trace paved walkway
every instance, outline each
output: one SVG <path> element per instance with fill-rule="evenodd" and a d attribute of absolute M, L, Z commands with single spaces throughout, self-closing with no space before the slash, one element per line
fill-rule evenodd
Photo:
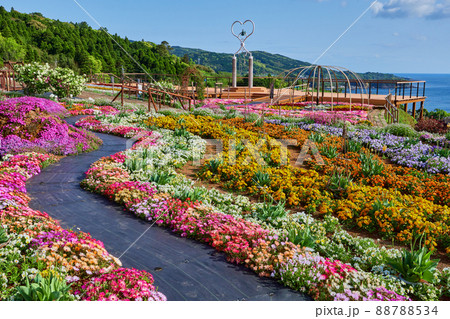
<path fill-rule="evenodd" d="M 368 112 L 368 119 L 371 123 L 372 121 L 373 126 L 382 128 L 388 125 L 387 124 L 387 123 L 384 116 L 384 109 L 378 108 L 374 108 Z"/>
<path fill-rule="evenodd" d="M 145 233 L 120 259 L 125 267 L 147 270 L 153 274 L 156 286 L 171 300 L 276 300 L 280 301 L 291 300 L 312 300 L 308 297 L 284 287 L 272 279 L 259 277 L 244 267 L 228 263 L 223 254 L 204 244 L 180 237 L 163 228 L 154 226 L 145 232 L 151 224 L 133 216 L 114 203 L 99 195 L 82 190 L 79 185 L 91 163 L 103 157 L 126 149 L 126 139 L 106 134 L 97 134 L 104 142 L 103 146 L 96 151 L 76 156 L 69 156 L 43 170 L 40 174 L 30 179 L 27 185 L 28 194 L 32 199 L 30 203 L 31 208 L 47 212 L 52 217 L 60 221 L 63 227 L 77 229 L 90 233 L 95 238 L 103 241 L 107 250 L 112 254 L 118 257 L 122 255 L 138 237 Z M 80 117 L 73 117 L 67 121 L 72 124 Z"/>

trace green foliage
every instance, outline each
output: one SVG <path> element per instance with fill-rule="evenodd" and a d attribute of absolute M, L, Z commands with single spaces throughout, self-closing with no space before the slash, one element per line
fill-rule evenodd
<path fill-rule="evenodd" d="M 5 229 L 2 227 L 0 227 L 0 244 L 6 243 L 7 242 L 9 238 L 7 234 L 6 233 Z"/>
<path fill-rule="evenodd" d="M 150 42 L 142 41 L 133 41 L 116 35 L 107 35 L 106 29 L 96 30 L 90 27 L 86 22 L 76 23 L 63 22 L 42 17 L 35 14 L 26 14 L 15 11 L 9 12 L 3 9 L 0 20 L 0 33 L 7 41 L 5 46 L 4 41 L 0 40 L 0 53 L 9 54 L 9 60 L 24 60 L 24 62 L 43 62 L 74 70 L 80 74 L 88 74 L 100 71 L 120 75 L 122 65 L 128 73 L 143 73 L 142 69 L 133 61 L 132 57 L 149 72 L 164 74 L 181 74 L 186 66 L 179 58 L 171 54 L 171 48 L 165 40 L 159 45 Z M 2 51 L 2 42 L 6 50 Z"/>
<path fill-rule="evenodd" d="M 189 200 L 194 201 L 199 201 L 205 198 L 205 196 L 207 193 L 207 189 L 203 188 L 196 187 L 194 188 L 188 187 L 184 187 L 186 188 L 176 189 L 172 195 L 172 197 L 179 199 L 183 201 Z"/>
<path fill-rule="evenodd" d="M 423 247 L 416 250 L 415 245 L 417 239 L 412 243 L 410 252 L 404 248 L 399 258 L 387 258 L 386 264 L 400 274 L 404 280 L 414 283 L 420 282 L 422 280 L 429 282 L 433 281 L 434 273 L 439 260 L 431 260 L 430 258 L 433 251 L 428 251 L 426 247 L 421 245 L 423 237 L 421 235 L 419 245 Z"/>
<path fill-rule="evenodd" d="M 236 118 L 238 115 L 236 110 L 234 109 L 230 109 L 228 110 L 227 110 L 225 114 L 225 118 L 228 119 Z"/>
<path fill-rule="evenodd" d="M 412 127 L 416 124 L 416 120 L 408 113 L 402 109 L 400 107 L 399 110 L 399 123 L 408 125 Z"/>
<path fill-rule="evenodd" d="M 67 285 L 66 282 L 52 275 L 51 273 L 49 278 L 44 278 L 38 273 L 31 285 L 27 277 L 26 286 L 21 286 L 16 289 L 16 293 L 13 298 L 14 301 L 70 301 L 76 299 L 71 295 L 69 294 L 70 286 Z"/>
<path fill-rule="evenodd" d="M 375 159 L 373 155 L 369 153 L 361 153 L 359 157 L 359 159 L 361 163 L 361 168 L 362 174 L 366 177 L 370 177 L 374 175 L 380 175 L 384 169 L 384 168 L 383 164 L 378 161 L 379 160 Z"/>
<path fill-rule="evenodd" d="M 83 74 L 91 74 L 100 73 L 102 70 L 102 60 L 98 59 L 91 55 L 88 55 L 83 61 L 83 62 L 80 67 L 80 72 Z"/>
<path fill-rule="evenodd" d="M 406 124 L 391 124 L 387 126 L 382 130 L 386 133 L 389 133 L 397 136 L 408 137 L 417 137 L 418 133 L 410 126 Z"/>
<path fill-rule="evenodd" d="M 193 116 L 194 115 L 199 116 L 210 116 L 214 115 L 214 111 L 210 109 L 204 108 L 197 108 L 192 111 Z"/>
<path fill-rule="evenodd" d="M 244 119 L 246 121 L 244 122 L 252 123 L 256 123 L 260 118 L 260 116 L 258 114 L 254 113 L 250 113 L 246 115 Z"/>
<path fill-rule="evenodd" d="M 348 188 L 351 184 L 352 180 L 350 173 L 346 174 L 342 172 L 334 172 L 332 176 L 331 176 L 327 185 L 327 189 L 335 195 L 335 197 L 341 197 L 345 195 Z"/>
<path fill-rule="evenodd" d="M 446 158 L 450 157 L 450 149 L 446 148 L 441 148 L 443 149 L 435 149 L 435 153 L 439 156 L 442 157 L 446 157 Z"/>
<path fill-rule="evenodd" d="M 0 59 L 2 62 L 5 61 L 21 61 L 25 58 L 26 52 L 26 48 L 22 45 L 17 43 L 15 39 L 11 37 L 3 37 L 1 33 L 0 36 Z"/>
<path fill-rule="evenodd" d="M 348 140 L 345 141 L 346 145 L 347 152 L 351 152 L 358 153 L 360 152 L 362 148 L 362 144 L 356 141 Z"/>
<path fill-rule="evenodd" d="M 169 183 L 174 177 L 175 176 L 171 173 L 166 171 L 153 171 L 149 177 L 149 181 L 152 182 L 153 182 L 159 185 L 165 185 Z"/>
<path fill-rule="evenodd" d="M 144 160 L 141 158 L 126 158 L 124 162 L 125 167 L 130 171 L 133 172 L 144 170 L 146 165 L 145 164 Z"/>
<path fill-rule="evenodd" d="M 173 130 L 173 135 L 179 137 L 183 137 L 188 138 L 190 137 L 190 133 L 184 128 L 175 128 L 174 132 Z"/>
<path fill-rule="evenodd" d="M 175 116 L 177 115 L 176 111 L 172 110 L 159 110 L 158 113 L 166 116 Z"/>
<path fill-rule="evenodd" d="M 325 135 L 319 132 L 312 132 L 309 136 L 309 140 L 316 143 L 323 143 L 325 139 Z"/>
<path fill-rule="evenodd" d="M 320 154 L 326 156 L 326 157 L 331 159 L 336 158 L 339 154 L 337 150 L 337 147 L 334 147 L 330 145 L 328 146 L 322 146 L 320 149 Z"/>
<path fill-rule="evenodd" d="M 288 233 L 287 236 L 290 242 L 294 243 L 295 245 L 299 245 L 302 247 L 307 247 L 313 249 L 316 247 L 317 241 L 317 237 L 316 239 L 314 232 L 310 230 L 312 229 L 306 224 L 302 229 L 298 224 L 294 224 L 287 228 Z"/>
<path fill-rule="evenodd" d="M 222 159 L 216 158 L 211 160 L 206 164 L 206 168 L 212 172 L 212 173 L 217 174 L 219 168 L 223 163 Z"/>
<path fill-rule="evenodd" d="M 280 224 L 280 219 L 283 219 L 287 214 L 285 207 L 285 203 L 280 201 L 275 205 L 273 205 L 273 201 L 269 202 L 265 202 L 255 210 L 255 217 L 262 221 L 266 222 L 276 227 Z"/>
<path fill-rule="evenodd" d="M 292 132 L 296 130 L 297 129 L 299 128 L 294 124 L 290 124 L 284 127 L 284 131 L 288 132 Z"/>
<path fill-rule="evenodd" d="M 425 109 L 424 110 L 424 114 L 423 112 L 424 117 L 433 118 L 433 119 L 442 120 L 443 118 L 450 117 L 450 113 L 438 108 L 432 111 L 429 111 Z"/>
<path fill-rule="evenodd" d="M 269 174 L 265 172 L 257 171 L 252 179 L 253 183 L 260 187 L 262 187 L 270 185 L 271 181 L 270 175 Z"/>

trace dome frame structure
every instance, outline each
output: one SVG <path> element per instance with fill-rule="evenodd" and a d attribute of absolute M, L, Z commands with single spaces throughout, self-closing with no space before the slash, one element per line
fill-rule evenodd
<path fill-rule="evenodd" d="M 349 94 L 349 99 L 350 111 L 352 104 L 352 99 L 355 100 L 354 95 L 358 97 L 362 104 L 370 104 L 370 97 L 367 93 L 367 89 L 363 81 L 358 74 L 348 69 L 343 67 L 324 65 L 309 65 L 288 70 L 280 74 L 277 78 L 282 78 L 284 82 L 289 84 L 285 87 L 278 90 L 276 97 L 273 102 L 277 103 L 290 90 L 294 91 L 300 89 L 305 95 L 307 100 L 309 99 L 317 105 L 324 103 L 326 94 L 331 103 L 331 110 L 333 110 L 334 101 L 339 101 L 339 95 L 345 96 L 346 100 Z M 344 83 L 345 93 L 340 93 L 339 83 Z M 352 93 L 353 85 L 356 93 Z M 347 94 L 347 87 L 349 91 Z"/>

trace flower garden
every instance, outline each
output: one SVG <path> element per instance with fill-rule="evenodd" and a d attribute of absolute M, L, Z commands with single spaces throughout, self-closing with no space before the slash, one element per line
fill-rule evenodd
<path fill-rule="evenodd" d="M 103 244 L 86 233 L 63 229 L 58 222 L 45 213 L 31 209 L 28 205 L 30 199 L 27 195 L 25 184 L 28 179 L 37 174 L 47 166 L 58 161 L 61 155 L 73 155 L 97 148 L 102 142 L 91 133 L 66 124 L 59 117 L 67 114 L 65 108 L 54 102 L 43 99 L 24 97 L 0 102 L 0 119 L 2 123 L 2 160 L 0 164 L 0 300 L 163 300 L 167 298 L 155 288 L 153 277 L 147 272 L 134 269 L 122 268 L 119 260 L 107 252 Z"/>
<path fill-rule="evenodd" d="M 190 113 L 173 112 L 147 113 L 143 111 L 119 110 L 107 105 L 66 104 L 64 108 L 46 102 L 33 108 L 23 101 L 9 99 L 0 116 L 15 124 L 2 131 L 3 141 L 13 135 L 16 126 L 34 122 L 35 114 L 17 117 L 18 112 L 7 113 L 11 106 L 33 112 L 38 108 L 46 116 L 88 115 L 77 122 L 76 129 L 66 125 L 66 131 L 79 133 L 62 137 L 58 148 L 50 148 L 47 135 L 22 130 L 21 141 L 15 147 L 4 147 L 2 167 L 2 219 L 4 242 L 0 241 L 2 264 L 2 299 L 27 298 L 25 287 L 33 277 L 38 286 L 50 281 L 59 282 L 61 300 L 165 300 L 164 295 L 155 288 L 151 274 L 133 269 L 120 268 L 120 261 L 108 254 L 103 245 L 88 234 L 63 229 L 47 215 L 28 208 L 25 180 L 58 159 L 55 155 L 68 155 L 96 148 L 100 144 L 87 130 L 133 138 L 136 142 L 133 147 L 93 163 L 81 185 L 86 190 L 100 194 L 121 205 L 131 214 L 186 237 L 205 243 L 226 255 L 229 262 L 244 265 L 260 276 L 270 277 L 317 300 L 381 300 L 385 301 L 440 300 L 450 297 L 450 270 L 430 258 L 450 259 L 448 175 L 450 171 L 448 156 L 439 136 L 429 135 L 400 136 L 358 124 L 367 121 L 367 109 L 363 106 L 350 109 L 345 105 L 335 106 L 333 111 L 323 110 L 323 114 L 342 114 L 332 118 L 327 115 L 311 116 L 307 105 L 283 105 L 284 115 L 271 106 L 244 106 L 242 101 L 208 101 Z M 325 165 L 312 155 L 301 165 L 297 165 L 295 154 L 308 141 L 314 143 Z M 203 159 L 207 151 L 206 138 L 223 142 L 223 150 L 211 159 Z M 195 172 L 201 181 L 200 185 L 179 171 L 192 161 L 199 164 Z M 364 234 L 396 243 L 396 248 L 386 246 Z M 341 122 L 353 123 L 347 133 L 339 126 Z M 286 149 L 280 140 L 288 140 L 297 146 Z M 250 113 L 269 115 L 256 118 Z M 43 123 L 39 132 L 47 131 Z M 412 243 L 417 243 L 410 249 L 405 249 Z"/>
<path fill-rule="evenodd" d="M 285 118 L 306 118 L 316 123 L 325 124 L 329 124 L 339 122 L 348 122 L 354 124 L 361 122 L 367 121 L 368 117 L 367 111 L 372 107 L 368 105 L 351 105 L 339 103 L 324 105 L 316 105 L 311 102 L 292 103 L 284 105 L 274 106 L 267 103 L 255 104 L 247 103 L 246 105 L 244 100 L 229 100 L 207 99 L 200 108 L 200 110 L 211 110 L 234 111 L 244 115 L 253 114 L 268 116 L 277 116 Z"/>

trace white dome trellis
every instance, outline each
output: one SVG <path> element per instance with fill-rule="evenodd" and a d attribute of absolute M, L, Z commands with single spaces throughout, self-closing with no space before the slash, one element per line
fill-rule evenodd
<path fill-rule="evenodd" d="M 354 72 L 346 68 L 342 67 L 323 65 L 311 65 L 292 69 L 279 74 L 279 78 L 283 78 L 283 81 L 289 85 L 281 89 L 277 90 L 277 94 L 274 103 L 277 103 L 284 98 L 289 91 L 294 92 L 299 91 L 304 94 L 307 100 L 310 99 L 317 104 L 324 103 L 325 97 L 331 101 L 331 106 L 332 110 L 335 101 L 339 101 L 339 95 L 347 97 L 347 87 L 348 89 L 350 111 L 352 104 L 352 99 L 355 95 L 359 97 L 362 104 L 369 104 L 369 97 L 363 80 Z M 340 93 L 341 88 L 339 87 L 340 83 L 344 83 L 345 94 Z M 355 86 L 355 93 L 352 93 L 352 86 Z"/>

